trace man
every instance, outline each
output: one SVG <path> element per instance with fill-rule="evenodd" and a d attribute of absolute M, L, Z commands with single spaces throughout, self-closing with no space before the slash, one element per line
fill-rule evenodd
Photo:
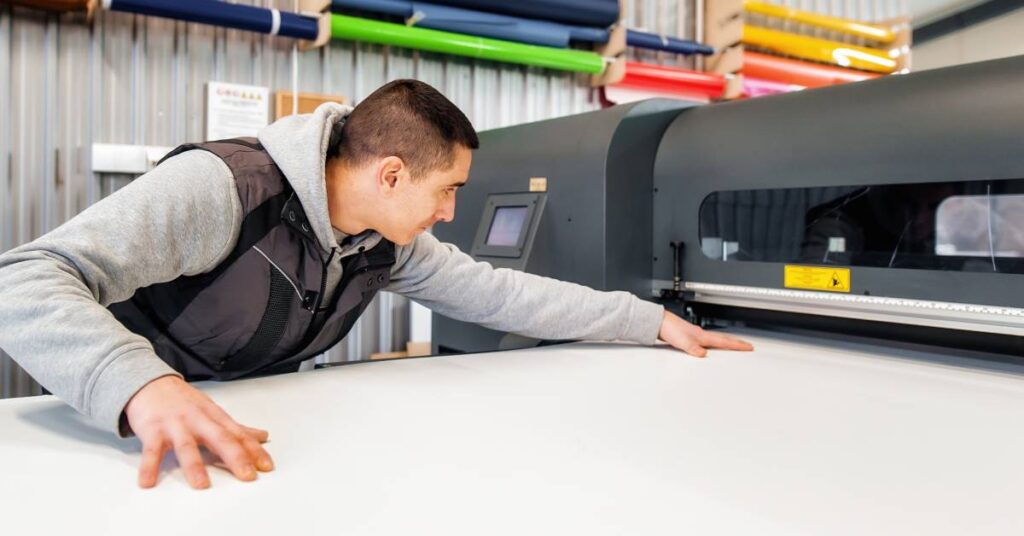
<path fill-rule="evenodd" d="M 163 455 L 172 448 L 191 486 L 204 489 L 210 483 L 198 446 L 203 445 L 220 457 L 235 476 L 246 481 L 274 466 L 262 445 L 269 433 L 240 425 L 186 380 L 222 380 L 296 370 L 300 362 L 327 350 L 342 338 L 379 289 L 401 293 L 450 317 L 540 338 L 629 340 L 652 345 L 658 337 L 698 357 L 709 347 L 750 350 L 746 343 L 702 330 L 626 292 L 606 293 L 480 263 L 423 231 L 454 216 L 456 191 L 466 183 L 478 136 L 465 116 L 436 90 L 418 81 L 400 80 L 381 87 L 353 109 L 327 103 L 310 115 L 288 117 L 263 129 L 256 138 L 180 146 L 156 168 L 42 238 L 0 256 L 0 345 L 43 385 L 78 410 L 124 437 L 134 433 L 144 445 L 138 485 L 154 487 Z"/>

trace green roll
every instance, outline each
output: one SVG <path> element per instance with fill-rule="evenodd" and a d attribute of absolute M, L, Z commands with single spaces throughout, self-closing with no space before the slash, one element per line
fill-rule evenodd
<path fill-rule="evenodd" d="M 331 29 L 333 38 L 359 41 L 504 62 L 575 72 L 600 73 L 604 68 L 603 58 L 598 54 L 584 51 L 552 48 L 408 26 L 336 14 L 332 14 Z"/>

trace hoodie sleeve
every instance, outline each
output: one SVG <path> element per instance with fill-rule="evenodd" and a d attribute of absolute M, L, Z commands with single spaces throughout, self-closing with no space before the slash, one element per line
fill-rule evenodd
<path fill-rule="evenodd" d="M 180 275 L 202 273 L 217 265 L 232 249 L 241 221 L 241 207 L 231 172 L 219 158 L 205 151 L 193 150 L 174 157 L 37 240 L 0 255 L 0 346 L 43 386 L 105 428 L 125 435 L 118 427 L 122 410 L 134 393 L 154 379 L 177 373 L 157 357 L 149 341 L 129 331 L 105 307 L 130 298 L 138 288 L 174 279 Z"/>
<path fill-rule="evenodd" d="M 439 313 L 457 320 L 476 323 L 492 329 L 512 332 L 535 338 L 554 339 L 624 340 L 650 345 L 656 341 L 663 317 L 663 307 L 640 299 L 628 292 L 600 292 L 587 287 L 508 269 L 496 269 L 487 263 L 477 262 L 451 244 L 444 244 L 428 233 L 423 233 L 409 246 L 398 248 L 390 285 L 387 290 L 407 296 Z"/>

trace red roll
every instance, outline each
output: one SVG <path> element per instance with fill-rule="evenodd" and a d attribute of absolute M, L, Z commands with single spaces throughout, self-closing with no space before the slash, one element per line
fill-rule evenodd
<path fill-rule="evenodd" d="M 743 55 L 743 75 L 768 80 L 813 88 L 872 79 L 881 76 L 876 74 L 779 57 L 749 51 L 745 51 Z"/>
<path fill-rule="evenodd" d="M 617 85 L 632 88 L 643 89 L 687 95 L 700 95 L 709 98 L 721 98 L 725 87 L 725 78 L 719 75 L 663 66 L 652 65 L 634 62 L 627 62 L 625 78 Z"/>

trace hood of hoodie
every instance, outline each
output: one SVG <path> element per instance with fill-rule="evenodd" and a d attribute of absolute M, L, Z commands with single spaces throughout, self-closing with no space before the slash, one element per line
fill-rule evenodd
<path fill-rule="evenodd" d="M 323 249 L 328 250 L 339 247 L 332 228 L 328 207 L 325 177 L 326 154 L 333 126 L 346 118 L 351 111 L 351 107 L 335 103 L 323 103 L 311 114 L 292 115 L 281 119 L 260 130 L 256 136 L 289 181 L 304 209 L 313 231 Z"/>

